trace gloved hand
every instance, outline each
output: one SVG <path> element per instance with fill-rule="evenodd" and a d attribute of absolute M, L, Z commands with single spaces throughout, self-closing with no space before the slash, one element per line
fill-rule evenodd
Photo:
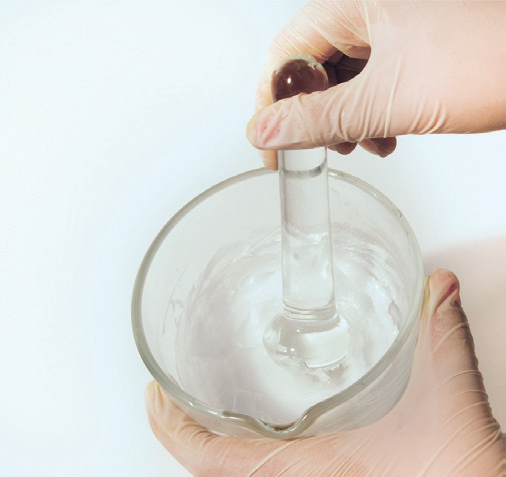
<path fill-rule="evenodd" d="M 450 476 L 495 477 L 506 474 L 506 450 L 499 424 L 492 415 L 474 352 L 473 340 L 460 301 L 458 279 L 450 272 L 438 270 L 427 279 L 421 317 L 421 327 L 415 354 L 412 376 L 405 394 L 396 407 L 386 416 L 374 424 L 357 430 L 290 440 L 244 439 L 214 435 L 185 415 L 154 382 L 149 385 L 146 394 L 147 409 L 151 426 L 156 436 L 169 452 L 196 476 L 264 476 L 268 477 L 335 476 Z"/>
<path fill-rule="evenodd" d="M 369 151 L 384 157 L 394 151 L 396 143 L 395 136 L 410 134 L 445 133 L 480 133 L 506 128 L 506 2 L 498 1 L 479 2 L 449 1 L 357 1 L 315 0 L 306 5 L 274 39 L 268 53 L 257 91 L 256 104 L 257 112 L 248 125 L 247 136 L 251 143 L 259 149 L 296 149 L 330 145 L 340 153 L 350 153 L 357 142 Z M 271 105 L 270 82 L 273 69 L 289 56 L 301 52 L 312 55 L 321 63 L 327 62 L 340 72 L 342 64 L 344 73 L 349 67 L 363 69 L 354 79 L 321 92 L 290 98 Z M 277 167 L 275 151 L 265 151 L 263 155 L 264 164 L 273 170 Z"/>

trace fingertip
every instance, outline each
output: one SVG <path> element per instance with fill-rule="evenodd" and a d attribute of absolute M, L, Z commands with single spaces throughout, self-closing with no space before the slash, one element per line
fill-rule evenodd
<path fill-rule="evenodd" d="M 247 124 L 246 133 L 247 138 L 254 147 L 261 150 L 272 150 L 279 149 L 280 144 L 284 139 L 283 132 L 287 125 L 285 124 L 281 125 L 282 122 L 281 117 L 286 116 L 286 111 L 283 110 L 284 104 L 280 101 L 255 113 Z M 281 111 L 281 116 L 278 115 Z"/>
<path fill-rule="evenodd" d="M 151 381 L 146 387 L 144 396 L 146 409 L 149 416 L 156 414 L 157 410 L 157 402 L 159 395 L 160 391 L 158 383 L 155 381 Z"/>
<path fill-rule="evenodd" d="M 247 124 L 246 131 L 246 136 L 249 142 L 255 147 L 257 147 L 257 135 L 256 130 L 257 118 L 257 114 L 255 114 L 249 121 Z"/>
<path fill-rule="evenodd" d="M 278 167 L 277 152 L 274 150 L 262 150 L 264 151 L 260 151 L 260 156 L 265 167 L 270 170 L 274 171 L 278 171 Z"/>
<path fill-rule="evenodd" d="M 210 434 L 210 432 L 192 419 L 182 410 L 156 382 L 152 382 L 147 385 L 145 393 L 146 405 L 150 427 L 157 438 L 168 451 L 172 453 L 179 461 L 184 456 L 174 453 L 177 449 L 177 443 L 184 441 L 190 442 L 194 436 L 202 431 Z"/>
<path fill-rule="evenodd" d="M 381 157 L 383 158 L 388 156 L 394 152 L 396 148 L 397 142 L 397 138 L 395 137 L 388 137 L 384 138 L 377 138 L 377 141 L 380 158 Z"/>
<path fill-rule="evenodd" d="M 428 285 L 430 297 L 430 302 L 427 310 L 428 314 L 425 318 L 429 326 L 431 347 L 439 365 L 446 359 L 449 364 L 445 369 L 456 363 L 462 363 L 467 362 L 470 367 L 476 367 L 476 360 L 474 352 L 474 343 L 467 318 L 461 306 L 460 289 L 459 280 L 453 272 L 443 269 L 437 269 L 428 278 Z"/>
<path fill-rule="evenodd" d="M 276 150 L 265 150 L 259 149 L 259 154 L 262 161 L 264 165 L 267 169 L 275 171 L 278 169 L 277 154 Z M 246 130 L 246 134 L 247 138 L 252 145 L 257 148 L 260 148 L 259 139 L 257 133 L 257 127 L 258 113 L 249 121 Z"/>
<path fill-rule="evenodd" d="M 342 155 L 347 155 L 354 151 L 357 145 L 357 143 L 349 142 L 345 142 L 330 146 L 329 145 L 328 149 L 332 150 Z"/>
<path fill-rule="evenodd" d="M 150 404 L 154 394 L 155 390 L 156 382 L 152 381 L 146 386 L 145 390 L 145 394 L 144 394 L 146 406 Z"/>
<path fill-rule="evenodd" d="M 146 410 L 150 427 L 155 436 L 169 452 L 173 452 L 173 446 L 174 440 L 179 433 L 181 428 L 184 427 L 184 422 L 189 419 L 170 398 L 168 394 L 163 390 L 157 382 L 153 381 L 148 384 L 145 391 Z"/>
<path fill-rule="evenodd" d="M 151 428 L 157 437 L 160 439 L 160 432 L 169 435 L 171 430 L 174 431 L 181 427 L 182 422 L 191 420 L 175 403 L 156 381 L 152 381 L 147 386 L 145 392 L 145 397 L 146 407 Z"/>
<path fill-rule="evenodd" d="M 452 306 L 456 305 L 461 306 L 460 291 L 460 284 L 456 275 L 449 270 L 443 269 L 438 269 L 431 273 L 428 279 L 433 308 L 437 308 L 446 302 Z"/>
<path fill-rule="evenodd" d="M 444 334 L 444 328 L 451 327 L 467 321 L 461 307 L 460 292 L 460 285 L 458 279 L 454 273 L 445 269 L 437 269 L 426 278 L 421 313 L 421 329 L 427 336 Z"/>
<path fill-rule="evenodd" d="M 184 412 L 180 408 L 156 382 L 151 382 L 146 387 L 145 396 L 149 422 L 151 429 L 158 440 L 169 453 L 194 475 L 202 475 L 206 458 L 212 464 L 213 456 L 205 455 L 205 445 L 210 443 L 210 439 L 217 438 L 211 432 L 193 420 Z"/>
<path fill-rule="evenodd" d="M 387 137 L 385 138 L 371 138 L 363 140 L 359 142 L 360 146 L 365 150 L 370 153 L 378 156 L 384 158 L 393 153 L 396 148 L 397 142 L 396 137 Z"/>

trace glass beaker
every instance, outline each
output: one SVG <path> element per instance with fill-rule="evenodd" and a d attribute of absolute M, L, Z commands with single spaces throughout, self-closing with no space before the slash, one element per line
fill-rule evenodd
<path fill-rule="evenodd" d="M 260 168 L 229 179 L 207 190 L 183 207 L 165 226 L 152 243 L 141 265 L 134 288 L 132 303 L 132 325 L 139 352 L 151 374 L 179 406 L 193 418 L 214 432 L 240 436 L 296 437 L 357 428 L 370 424 L 385 415 L 400 400 L 409 379 L 418 328 L 418 315 L 422 299 L 424 278 L 420 252 L 413 231 L 399 209 L 375 188 L 352 176 L 335 170 L 328 171 L 337 301 L 340 312 L 352 315 L 361 329 L 371 329 L 369 336 L 355 339 L 364 355 L 356 376 L 343 366 L 340 387 L 314 376 L 302 378 L 284 375 L 263 348 L 262 337 L 267 322 L 281 307 L 281 265 L 278 175 Z M 315 389 L 309 397 L 305 389 Z"/>

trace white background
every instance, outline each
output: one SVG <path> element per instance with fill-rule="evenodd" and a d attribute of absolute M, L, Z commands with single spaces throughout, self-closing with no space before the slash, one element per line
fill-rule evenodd
<path fill-rule="evenodd" d="M 167 0 L 60 0 L 18 1 L 0 0 L 0 344 L 0 474 L 8 476 L 184 476 L 189 474 L 159 445 L 148 427 L 143 400 L 144 386 L 151 380 L 138 355 L 130 328 L 130 297 L 137 269 L 149 244 L 166 221 L 193 196 L 222 179 L 261 165 L 256 152 L 245 139 L 245 126 L 252 113 L 255 88 L 267 45 L 275 33 L 304 2 L 292 0 L 177 1 Z M 451 268 L 461 277 L 463 302 L 468 314 L 494 412 L 506 428 L 505 381 L 506 297 L 506 132 L 476 136 L 400 138 L 397 152 L 383 160 L 359 150 L 345 158 L 331 152 L 329 164 L 364 179 L 382 191 L 399 206 L 414 228 L 423 252 L 427 273 L 437 266 Z"/>

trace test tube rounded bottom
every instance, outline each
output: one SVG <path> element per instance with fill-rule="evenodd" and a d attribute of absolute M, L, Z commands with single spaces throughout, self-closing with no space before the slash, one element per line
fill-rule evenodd
<path fill-rule="evenodd" d="M 277 364 L 290 368 L 295 372 L 328 371 L 335 369 L 347 355 L 349 342 L 348 324 L 337 315 L 329 319 L 321 320 L 307 320 L 293 319 L 281 313 L 273 318 L 263 334 L 264 348 Z"/>

